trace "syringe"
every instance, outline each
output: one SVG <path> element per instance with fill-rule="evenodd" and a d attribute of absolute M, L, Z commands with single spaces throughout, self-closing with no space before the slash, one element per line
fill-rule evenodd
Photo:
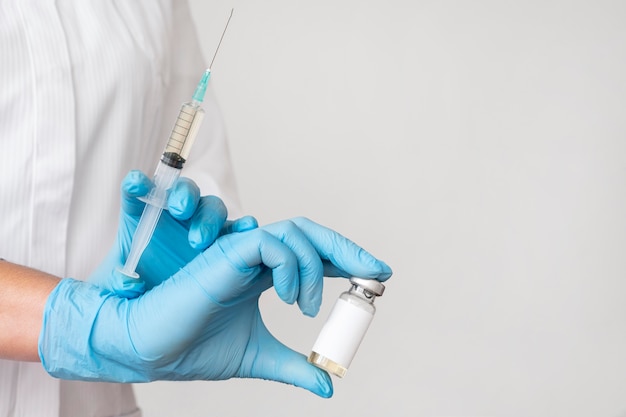
<path fill-rule="evenodd" d="M 167 193 L 179 176 L 182 168 L 189 155 L 189 151 L 196 137 L 201 123 L 204 117 L 204 111 L 200 106 L 203 100 L 210 77 L 212 66 L 235 9 L 232 9 L 210 64 L 196 88 L 191 101 L 183 104 L 162 156 L 157 166 L 153 180 L 154 186 L 146 196 L 140 199 L 146 204 L 132 240 L 130 251 L 125 264 L 120 272 L 129 277 L 138 278 L 136 270 L 140 258 L 147 246 L 155 229 L 163 209 L 167 207 Z"/>
<path fill-rule="evenodd" d="M 164 151 L 156 169 L 153 180 L 154 186 L 146 196 L 140 199 L 146 204 L 133 237 L 129 255 L 121 272 L 129 277 L 138 278 L 139 276 L 135 271 L 141 256 L 150 241 L 163 209 L 167 207 L 167 199 L 168 191 L 179 177 L 181 171 L 196 137 L 201 123 L 204 117 L 204 111 L 200 106 L 203 100 L 211 73 L 207 68 L 196 88 L 191 101 L 183 104 Z"/>

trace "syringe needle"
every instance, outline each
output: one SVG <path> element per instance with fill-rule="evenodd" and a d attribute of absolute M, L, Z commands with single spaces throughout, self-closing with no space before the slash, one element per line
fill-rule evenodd
<path fill-rule="evenodd" d="M 208 68 L 209 72 L 212 68 L 213 64 L 218 52 L 223 39 L 229 24 L 234 12 L 234 8 L 233 8 L 227 21 L 224 29 L 222 33 L 221 37 L 219 41 L 213 57 Z"/>

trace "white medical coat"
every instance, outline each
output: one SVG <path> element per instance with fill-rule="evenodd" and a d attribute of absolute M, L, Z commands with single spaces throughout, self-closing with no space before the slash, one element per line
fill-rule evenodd
<path fill-rule="evenodd" d="M 205 66 L 186 2 L 173 0 L 138 2 L 131 1 L 3 0 L 0 4 L 0 156 L 0 257 L 63 277 L 86 278 L 113 244 L 117 226 L 120 182 L 129 170 L 138 168 L 152 175 L 182 101 L 188 101 Z M 0 417 L 140 416 L 130 385 L 60 381 L 47 375 L 40 364 L 0 360 Z M 195 179 L 204 194 L 218 194 L 230 208 L 238 205 L 227 145 L 219 113 L 209 90 L 204 107 L 207 115 L 182 175 Z"/>

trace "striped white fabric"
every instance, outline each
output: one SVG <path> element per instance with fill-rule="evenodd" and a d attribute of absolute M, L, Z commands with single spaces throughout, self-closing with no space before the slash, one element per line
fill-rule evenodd
<path fill-rule="evenodd" d="M 84 279 L 109 249 L 114 240 L 118 214 L 120 181 L 131 168 L 152 173 L 182 102 L 188 100 L 204 69 L 204 63 L 186 2 L 174 0 L 139 2 L 104 0 L 82 1 L 60 0 L 0 0 L 0 179 L 0 256 L 10 261 L 35 267 L 57 275 Z M 48 376 L 39 364 L 0 361 L 0 417 L 69 417 L 139 415 L 130 385 L 58 381 Z M 197 180 L 204 194 L 219 194 L 230 208 L 238 204 L 225 136 L 217 106 L 210 96 L 205 105 L 207 116 L 183 174 Z"/>

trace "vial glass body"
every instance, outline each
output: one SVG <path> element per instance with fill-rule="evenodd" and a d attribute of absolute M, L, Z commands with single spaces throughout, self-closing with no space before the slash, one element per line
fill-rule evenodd
<path fill-rule="evenodd" d="M 349 291 L 342 293 L 333 308 L 316 341 L 308 358 L 309 362 L 339 377 L 344 377 L 374 316 L 376 309 L 373 303 L 376 296 L 372 293 L 354 284 Z"/>

